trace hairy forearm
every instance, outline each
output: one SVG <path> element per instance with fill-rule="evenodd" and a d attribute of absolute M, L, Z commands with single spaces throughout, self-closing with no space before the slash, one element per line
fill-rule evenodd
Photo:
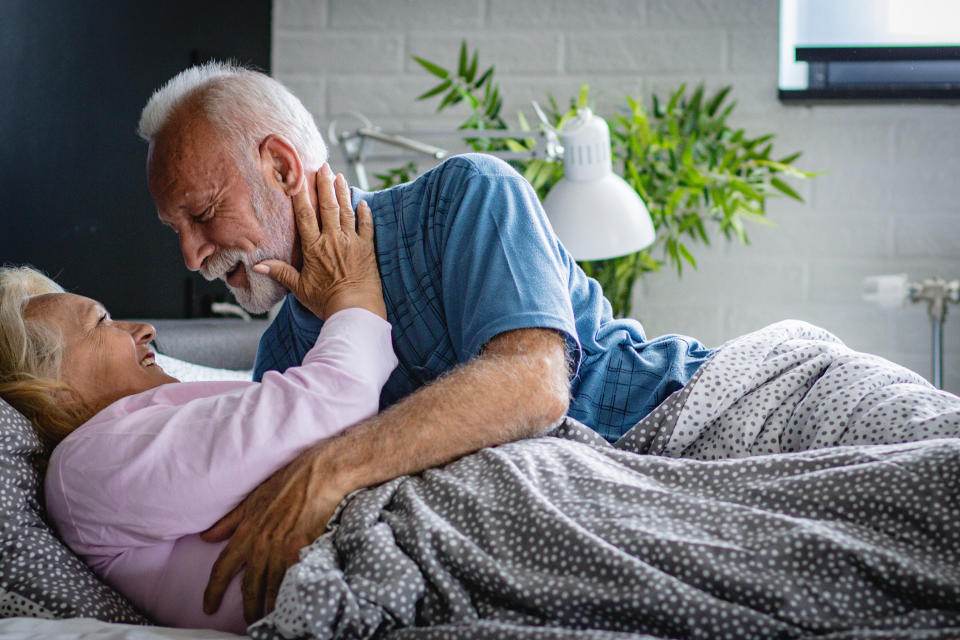
<path fill-rule="evenodd" d="M 308 456 L 317 481 L 344 495 L 354 490 L 445 463 L 481 448 L 507 442 L 539 433 L 566 413 L 569 399 L 568 369 L 562 337 L 547 329 L 524 329 L 499 336 L 488 344 L 482 355 L 450 372 L 382 413 L 315 447 Z"/>
<path fill-rule="evenodd" d="M 251 623 L 272 608 L 284 571 L 297 560 L 299 551 L 324 531 L 328 520 L 341 500 L 352 491 L 448 462 L 477 449 L 536 434 L 566 414 L 569 400 L 568 369 L 563 338 L 551 330 L 523 329 L 499 335 L 486 344 L 483 354 L 406 398 L 383 413 L 311 448 L 255 490 L 235 509 L 204 534 L 204 541 L 215 542 L 233 536 L 212 569 L 204 600 L 206 612 L 216 611 L 231 578 L 246 565 L 242 586 L 245 619 Z"/>

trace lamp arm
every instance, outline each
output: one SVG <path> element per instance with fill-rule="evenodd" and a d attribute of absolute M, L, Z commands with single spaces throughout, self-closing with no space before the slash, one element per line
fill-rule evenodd
<path fill-rule="evenodd" d="M 370 189 L 364 162 L 374 159 L 388 159 L 384 156 L 374 156 L 369 153 L 369 142 L 374 141 L 440 160 L 450 156 L 450 151 L 409 137 L 381 131 L 360 114 L 349 114 L 360 119 L 364 126 L 349 132 L 338 134 L 335 119 L 329 126 L 329 138 L 332 144 L 341 146 L 354 183 L 362 190 Z M 491 139 L 522 139 L 533 138 L 535 142 L 534 148 L 528 151 L 493 151 L 488 153 L 506 160 L 517 159 L 544 159 L 556 161 L 562 157 L 562 148 L 555 130 L 542 129 L 537 131 L 521 130 L 463 130 L 458 132 L 444 131 L 424 131 L 420 135 L 432 137 L 449 137 Z M 393 155 L 388 158 L 396 159 Z"/>
<path fill-rule="evenodd" d="M 434 159 L 441 160 L 448 156 L 449 152 L 441 148 L 402 136 L 382 132 L 378 130 L 364 128 L 356 131 L 355 135 L 365 138 L 369 138 L 381 142 L 433 157 Z"/>

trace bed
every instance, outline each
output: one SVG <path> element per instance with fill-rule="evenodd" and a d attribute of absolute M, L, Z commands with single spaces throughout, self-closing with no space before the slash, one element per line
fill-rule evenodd
<path fill-rule="evenodd" d="M 574 420 L 563 421 L 548 436 L 491 448 L 441 467 L 357 493 L 334 516 L 331 532 L 303 550 L 300 563 L 287 574 L 275 614 L 251 628 L 253 637 L 530 638 L 816 637 L 933 639 L 960 638 L 960 442 L 955 436 L 955 398 L 928 392 L 916 375 L 892 366 L 858 378 L 872 357 L 851 354 L 815 329 L 803 324 L 777 326 L 723 351 L 737 357 L 719 358 L 613 447 Z M 119 595 L 98 581 L 45 527 L 37 498 L 38 474 L 28 462 L 38 445 L 22 417 L 0 404 L 2 544 L 0 610 L 0 634 L 11 637 L 102 638 L 230 638 L 230 634 L 153 627 Z M 920 396 L 900 394 L 906 388 L 920 388 L 930 415 L 948 416 L 930 425 L 924 442 L 871 446 L 859 445 L 857 421 L 868 427 Z M 757 423 L 748 442 L 731 440 L 730 424 Z M 797 453 L 770 455 L 770 446 L 799 438 Z M 235 370 L 198 371 L 202 375 L 245 375 Z M 784 401 L 794 403 L 791 420 L 782 419 Z M 828 389 L 811 384 L 811 380 L 836 380 Z M 797 416 L 819 428 L 798 427 Z"/>

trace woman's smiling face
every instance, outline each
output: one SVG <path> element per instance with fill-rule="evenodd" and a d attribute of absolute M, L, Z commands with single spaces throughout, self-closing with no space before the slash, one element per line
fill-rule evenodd
<path fill-rule="evenodd" d="M 24 315 L 62 333 L 64 348 L 60 380 L 76 391 L 89 413 L 88 418 L 121 398 L 148 390 L 177 380 L 164 372 L 154 361 L 154 353 L 149 344 L 155 335 L 155 329 L 150 324 L 114 321 L 99 302 L 82 296 L 66 293 L 53 293 L 31 297 L 27 303 Z"/>

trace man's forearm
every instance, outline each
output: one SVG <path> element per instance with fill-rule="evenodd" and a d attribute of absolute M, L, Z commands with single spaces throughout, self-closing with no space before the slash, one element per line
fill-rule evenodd
<path fill-rule="evenodd" d="M 457 368 L 378 415 L 360 423 L 346 432 L 314 447 L 308 455 L 317 482 L 325 485 L 324 491 L 332 490 L 345 495 L 351 491 L 442 464 L 484 447 L 503 443 L 539 433 L 566 413 L 569 400 L 569 385 L 563 338 L 555 332 L 542 329 L 524 329 L 501 335 L 490 341 L 481 356 Z"/>
<path fill-rule="evenodd" d="M 568 373 L 563 338 L 551 330 L 523 329 L 499 335 L 486 344 L 482 355 L 406 398 L 383 413 L 313 447 L 264 483 L 203 536 L 210 543 L 233 536 L 213 567 L 204 599 L 205 611 L 215 612 L 232 577 L 246 565 L 242 586 L 245 618 L 251 623 L 266 610 L 271 611 L 284 571 L 297 560 L 299 550 L 321 535 L 338 503 L 352 491 L 448 462 L 472 451 L 538 433 L 565 414 L 569 403 Z"/>

